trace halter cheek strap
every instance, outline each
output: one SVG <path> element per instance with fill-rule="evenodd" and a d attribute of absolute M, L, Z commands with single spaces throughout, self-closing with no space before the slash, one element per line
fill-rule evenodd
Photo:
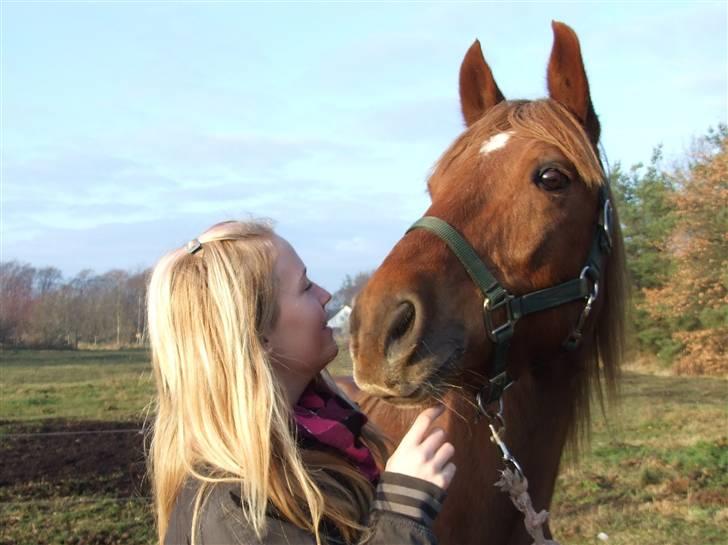
<path fill-rule="evenodd" d="M 407 232 L 420 228 L 427 230 L 438 236 L 451 250 L 460 261 L 468 274 L 484 295 L 483 305 L 484 321 L 487 334 L 494 344 L 494 354 L 490 372 L 487 396 L 483 401 L 480 391 L 478 398 L 479 404 L 488 405 L 500 399 L 503 391 L 514 382 L 507 372 L 507 355 L 516 322 L 523 316 L 555 307 L 581 299 L 586 301 L 577 323 L 562 345 L 568 350 L 574 350 L 581 341 L 583 328 L 599 293 L 599 280 L 612 245 L 611 227 L 612 217 L 612 207 L 609 197 L 608 188 L 605 183 L 599 190 L 599 219 L 586 264 L 577 278 L 558 285 L 515 297 L 505 289 L 488 269 L 470 244 L 450 224 L 434 216 L 425 216 L 414 223 Z M 497 322 L 494 316 L 497 310 L 505 315 L 503 322 Z"/>

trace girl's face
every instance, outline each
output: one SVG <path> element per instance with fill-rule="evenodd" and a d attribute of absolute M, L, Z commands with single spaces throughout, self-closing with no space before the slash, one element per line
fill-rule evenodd
<path fill-rule="evenodd" d="M 277 372 L 289 389 L 300 390 L 338 354 L 338 347 L 334 340 L 332 330 L 326 326 L 326 316 L 324 306 L 332 297 L 328 292 L 308 279 L 305 266 L 291 245 L 283 239 L 276 236 L 274 242 L 277 253 L 274 269 L 278 283 L 278 317 L 275 327 L 265 335 L 265 345 L 272 357 Z"/>

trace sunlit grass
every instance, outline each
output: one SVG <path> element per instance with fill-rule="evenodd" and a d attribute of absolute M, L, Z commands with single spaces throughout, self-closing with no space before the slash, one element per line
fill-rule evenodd
<path fill-rule="evenodd" d="M 623 545 L 647 543 L 674 544 L 722 544 L 728 542 L 728 402 L 728 382 L 722 379 L 695 377 L 660 376 L 626 373 L 622 382 L 621 403 L 606 423 L 602 417 L 595 418 L 591 445 L 576 464 L 565 465 L 559 477 L 551 515 L 551 528 L 562 543 L 601 543 L 596 536 L 601 533 L 608 535 L 608 543 Z"/>
<path fill-rule="evenodd" d="M 153 390 L 149 353 L 144 350 L 104 351 L 44 351 L 19 350 L 0 352 L 0 420 L 21 421 L 54 418 L 108 420 L 134 420 L 143 418 L 144 409 L 152 400 Z"/>

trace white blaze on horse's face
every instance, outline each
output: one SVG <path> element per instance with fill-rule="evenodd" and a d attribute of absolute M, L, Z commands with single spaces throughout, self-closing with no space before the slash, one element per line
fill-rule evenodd
<path fill-rule="evenodd" d="M 486 155 L 496 150 L 503 148 L 507 143 L 513 133 L 510 131 L 506 131 L 497 134 L 487 139 L 482 145 L 479 152 L 483 155 Z"/>

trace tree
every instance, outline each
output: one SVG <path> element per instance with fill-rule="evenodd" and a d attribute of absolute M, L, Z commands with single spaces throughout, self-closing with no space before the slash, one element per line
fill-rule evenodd
<path fill-rule="evenodd" d="M 623 172 L 618 163 L 612 174 L 611 181 L 622 224 L 628 272 L 630 277 L 634 306 L 631 319 L 638 349 L 648 351 L 670 360 L 680 347 L 671 336 L 673 325 L 667 316 L 651 313 L 645 305 L 646 290 L 660 289 L 670 280 L 674 265 L 669 249 L 676 220 L 674 199 L 675 187 L 673 180 L 661 167 L 662 155 L 661 148 L 657 147 L 653 152 L 650 164 L 646 167 L 641 163 L 633 166 L 628 173 Z"/>
<path fill-rule="evenodd" d="M 0 343 L 12 342 L 18 344 L 28 324 L 32 309 L 33 299 L 33 287 L 36 270 L 32 266 L 14 261 L 0 263 Z"/>
<path fill-rule="evenodd" d="M 37 270 L 35 274 L 34 293 L 36 297 L 42 297 L 58 289 L 63 280 L 61 271 L 54 267 L 46 267 Z"/>
<path fill-rule="evenodd" d="M 47 267 L 36 271 L 34 286 L 34 302 L 27 334 L 24 343 L 34 345 L 48 347 L 63 346 L 67 344 L 63 315 L 64 289 L 63 279 L 61 271 L 53 267 Z"/>
<path fill-rule="evenodd" d="M 11 343 L 18 345 L 49 347 L 70 347 L 77 348 L 80 342 L 97 343 L 113 343 L 118 346 L 143 343 L 146 331 L 146 288 L 150 270 L 132 273 L 116 269 L 98 276 L 88 269 L 82 271 L 68 281 L 64 281 L 61 271 L 53 267 L 36 269 L 29 265 L 11 261 L 0 263 L 0 343 Z"/>
<path fill-rule="evenodd" d="M 130 276 L 127 282 L 127 287 L 132 306 L 137 309 L 132 308 L 133 328 L 134 333 L 133 336 L 137 344 L 142 345 L 145 340 L 147 332 L 146 311 L 146 296 L 148 283 L 152 270 L 146 269 Z"/>
<path fill-rule="evenodd" d="M 340 288 L 333 294 L 332 299 L 329 305 L 331 309 L 336 310 L 340 309 L 345 305 L 351 306 L 354 299 L 368 281 L 371 276 L 373 271 L 367 272 L 358 272 L 353 278 L 347 274 Z"/>
<path fill-rule="evenodd" d="M 671 199 L 675 212 L 675 225 L 671 235 L 670 251 L 674 266 L 670 280 L 657 288 L 645 290 L 645 306 L 652 317 L 663 317 L 673 324 L 671 335 L 673 342 L 682 348 L 676 369 L 685 372 L 710 373 L 727 373 L 728 365 L 726 355 L 728 331 L 728 131 L 724 124 L 715 131 L 711 131 L 696 143 L 684 167 L 678 169 L 675 174 L 676 191 Z"/>

